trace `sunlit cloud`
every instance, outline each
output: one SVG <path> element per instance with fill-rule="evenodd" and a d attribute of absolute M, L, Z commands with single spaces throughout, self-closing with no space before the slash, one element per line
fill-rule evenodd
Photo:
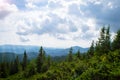
<path fill-rule="evenodd" d="M 1 38 L 0 44 L 14 44 L 33 45 L 41 45 L 51 47 L 65 47 L 76 46 L 74 45 L 85 47 L 89 47 L 92 40 L 96 41 L 99 35 L 99 31 L 102 26 L 110 24 L 111 26 L 111 31 L 113 35 L 120 27 L 120 17 L 119 19 L 120 11 L 119 0 L 111 1 L 113 0 L 10 0 L 6 1 L 0 0 L 0 38 L 2 35 L 2 40 Z M 12 36 L 10 37 L 6 37 L 8 36 Z M 10 39 L 11 41 L 7 40 Z M 12 34 L 9 33 L 13 32 L 12 33 Z M 12 38 L 10 38 L 13 37 L 13 41 Z"/>

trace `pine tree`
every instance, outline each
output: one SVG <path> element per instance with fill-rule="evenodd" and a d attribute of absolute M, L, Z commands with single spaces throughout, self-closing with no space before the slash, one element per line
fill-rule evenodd
<path fill-rule="evenodd" d="M 51 64 L 51 57 L 49 55 L 44 62 L 41 68 L 41 72 L 43 73 L 47 71 L 49 68 Z"/>
<path fill-rule="evenodd" d="M 6 78 L 8 74 L 7 75 L 7 70 L 5 62 L 2 62 L 0 65 L 0 78 Z"/>
<path fill-rule="evenodd" d="M 105 44 L 106 44 L 105 47 L 105 53 L 107 53 L 111 50 L 111 46 L 109 45 L 111 45 L 110 38 L 110 26 L 108 26 L 107 30 L 106 28 L 106 33 Z"/>
<path fill-rule="evenodd" d="M 93 40 L 90 48 L 88 51 L 88 54 L 90 57 L 94 55 L 94 42 Z"/>
<path fill-rule="evenodd" d="M 25 70 L 27 66 L 27 55 L 25 50 L 24 52 L 23 62 L 22 65 L 22 69 Z"/>
<path fill-rule="evenodd" d="M 100 34 L 100 38 L 99 38 L 97 43 L 96 44 L 95 50 L 96 49 L 95 51 L 100 55 L 104 53 L 108 53 L 109 51 L 110 49 L 111 51 L 110 43 L 111 45 L 110 38 L 110 28 L 109 25 L 107 29 L 105 29 L 105 27 L 102 28 Z"/>
<path fill-rule="evenodd" d="M 112 46 L 112 50 L 115 50 L 120 49 L 120 30 L 118 30 L 114 40 L 113 41 Z"/>
<path fill-rule="evenodd" d="M 39 55 L 38 55 L 36 63 L 37 71 L 39 74 L 41 71 L 41 69 L 44 62 L 44 56 L 45 54 L 43 48 L 41 47 L 39 51 Z"/>
<path fill-rule="evenodd" d="M 73 51 L 72 46 L 69 51 L 68 57 L 68 61 L 71 62 L 73 60 L 72 51 L 72 49 Z"/>
<path fill-rule="evenodd" d="M 17 73 L 19 70 L 19 63 L 20 65 L 19 60 L 18 56 L 17 56 L 14 62 L 14 73 Z"/>
<path fill-rule="evenodd" d="M 101 30 L 100 34 L 99 43 L 98 42 L 100 49 L 99 47 L 100 53 L 100 54 L 104 53 L 105 47 L 104 49 L 105 43 L 105 28 L 104 26 Z"/>
<path fill-rule="evenodd" d="M 47 58 L 47 64 L 49 68 L 51 64 L 51 59 L 50 54 Z"/>
<path fill-rule="evenodd" d="M 100 34 L 100 38 L 98 38 L 98 41 L 96 43 L 95 50 L 97 54 L 97 55 L 101 55 L 102 53 L 101 49 L 102 51 L 102 46 L 105 39 L 103 38 L 105 38 L 104 33 L 105 35 L 105 28 L 104 26 L 101 30 Z"/>
<path fill-rule="evenodd" d="M 11 75 L 15 73 L 14 68 L 14 62 L 10 62 L 10 67 L 9 74 Z"/>
<path fill-rule="evenodd" d="M 80 59 L 81 58 L 80 51 L 79 49 L 77 52 L 77 58 Z"/>
<path fill-rule="evenodd" d="M 46 53 L 44 49 L 43 52 L 43 61 L 46 61 Z"/>

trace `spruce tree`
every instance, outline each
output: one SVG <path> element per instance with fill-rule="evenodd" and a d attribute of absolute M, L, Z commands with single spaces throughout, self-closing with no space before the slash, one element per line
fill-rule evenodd
<path fill-rule="evenodd" d="M 14 61 L 10 62 L 9 66 L 10 64 L 9 75 L 12 75 L 18 72 L 19 72 L 20 63 L 19 62 L 18 56 L 17 56 Z"/>
<path fill-rule="evenodd" d="M 25 70 L 27 66 L 27 55 L 25 50 L 24 52 L 23 62 L 22 65 L 22 69 Z"/>
<path fill-rule="evenodd" d="M 105 47 L 105 53 L 107 53 L 111 50 L 111 46 L 109 45 L 111 45 L 110 36 L 110 26 L 108 26 L 108 28 L 106 30 L 106 36 L 105 41 L 106 39 L 105 44 L 106 44 Z"/>
<path fill-rule="evenodd" d="M 7 70 L 5 62 L 2 62 L 0 65 L 0 78 L 6 78 L 8 74 L 7 75 Z"/>
<path fill-rule="evenodd" d="M 99 38 L 97 43 L 96 44 L 95 50 L 96 49 L 95 51 L 100 55 L 106 53 L 110 52 L 108 51 L 112 49 L 111 48 L 110 43 L 111 45 L 110 38 L 110 29 L 109 25 L 107 29 L 105 29 L 105 27 L 102 28 L 100 34 L 100 38 Z"/>
<path fill-rule="evenodd" d="M 47 58 L 47 64 L 49 68 L 51 64 L 51 59 L 50 54 Z"/>
<path fill-rule="evenodd" d="M 104 26 L 101 30 L 100 34 L 99 43 L 98 42 L 99 46 L 99 49 L 100 51 L 99 50 L 100 54 L 104 53 L 105 47 L 104 49 L 105 43 L 105 28 Z"/>
<path fill-rule="evenodd" d="M 42 53 L 43 61 L 44 63 L 46 60 L 46 53 L 44 49 L 43 50 L 43 55 Z"/>
<path fill-rule="evenodd" d="M 112 46 L 112 50 L 115 50 L 120 49 L 120 30 L 118 30 L 114 40 L 113 41 Z"/>
<path fill-rule="evenodd" d="M 42 47 L 41 47 L 39 51 L 38 58 L 37 56 L 36 64 L 37 72 L 40 73 L 41 71 L 42 66 L 44 62 L 44 56 L 43 58 L 44 54 L 44 51 Z"/>
<path fill-rule="evenodd" d="M 94 55 L 94 42 L 93 40 L 90 48 L 88 51 L 88 54 L 90 57 Z"/>
<path fill-rule="evenodd" d="M 10 67 L 9 74 L 11 75 L 15 73 L 14 68 L 14 62 L 10 62 Z"/>
<path fill-rule="evenodd" d="M 68 57 L 68 61 L 71 62 L 73 60 L 72 51 L 73 51 L 72 46 L 69 51 Z"/>
<path fill-rule="evenodd" d="M 81 58 L 80 51 L 79 49 L 77 52 L 77 58 L 80 59 Z"/>
<path fill-rule="evenodd" d="M 17 73 L 19 70 L 19 65 L 20 67 L 19 63 L 20 64 L 18 56 L 17 56 L 14 62 L 14 73 Z"/>

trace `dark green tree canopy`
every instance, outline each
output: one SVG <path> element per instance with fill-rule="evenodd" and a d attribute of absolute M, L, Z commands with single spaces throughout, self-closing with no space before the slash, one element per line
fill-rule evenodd
<path fill-rule="evenodd" d="M 70 63 L 73 59 L 73 54 L 72 56 L 73 52 L 71 51 L 73 51 L 72 47 L 71 47 L 68 54 L 68 60 Z"/>
<path fill-rule="evenodd" d="M 111 43 L 110 36 L 110 26 L 109 26 L 106 28 L 104 27 L 101 29 L 100 36 L 97 42 L 96 43 L 95 49 L 97 49 L 95 51 L 100 55 L 104 53 L 108 53 L 111 49 L 111 45 L 110 47 Z"/>
<path fill-rule="evenodd" d="M 120 49 L 120 30 L 118 30 L 114 40 L 113 39 L 112 48 L 114 50 Z"/>
<path fill-rule="evenodd" d="M 45 51 L 44 51 L 42 46 L 41 45 L 39 52 L 36 63 L 37 71 L 38 72 L 40 73 L 42 68 L 42 66 L 45 60 L 44 59 L 45 55 Z"/>
<path fill-rule="evenodd" d="M 94 41 L 92 41 L 92 43 L 89 50 L 88 49 L 88 54 L 89 56 L 93 56 L 94 54 Z"/>
<path fill-rule="evenodd" d="M 22 66 L 22 69 L 25 70 L 27 66 L 27 56 L 26 51 L 25 49 L 24 53 Z"/>
<path fill-rule="evenodd" d="M 80 50 L 78 50 L 77 53 L 77 58 L 80 59 L 81 57 Z"/>

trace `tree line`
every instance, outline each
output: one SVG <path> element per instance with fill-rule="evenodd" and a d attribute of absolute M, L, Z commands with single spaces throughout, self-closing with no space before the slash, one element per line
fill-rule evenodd
<path fill-rule="evenodd" d="M 67 54 L 64 58 L 66 59 L 63 59 L 63 57 L 59 57 L 61 61 L 57 61 L 53 60 L 52 59 L 50 56 L 46 55 L 46 53 L 42 46 L 40 48 L 39 53 L 36 59 L 29 61 L 28 62 L 26 50 L 24 53 L 23 60 L 21 61 L 20 62 L 18 56 L 16 56 L 15 60 L 11 62 L 4 62 L 0 63 L 0 78 L 8 78 L 9 80 L 13 80 L 11 79 L 11 75 L 13 79 L 23 79 L 34 80 L 32 79 L 39 80 L 118 80 L 120 77 L 120 37 L 120 30 L 118 30 L 112 42 L 112 39 L 111 41 L 110 26 L 107 27 L 105 27 L 101 28 L 100 35 L 97 42 L 94 41 L 93 40 L 89 49 L 86 53 L 81 53 L 79 49 L 76 53 L 73 53 L 73 51 L 72 46 L 69 50 L 68 55 Z M 16 76 L 17 74 L 17 78 Z"/>

